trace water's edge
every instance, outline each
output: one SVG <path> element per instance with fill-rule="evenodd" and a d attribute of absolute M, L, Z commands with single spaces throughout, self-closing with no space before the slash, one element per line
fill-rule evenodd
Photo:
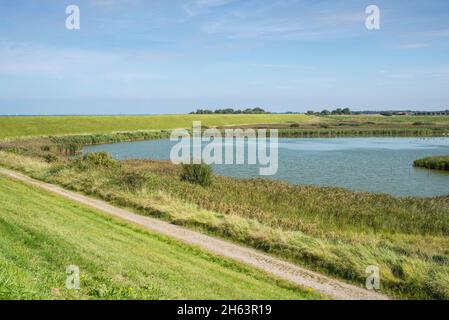
<path fill-rule="evenodd" d="M 413 161 L 426 156 L 441 155 L 449 155 L 449 138 L 356 138 L 343 137 L 339 138 L 279 138 L 279 169 L 276 175 L 268 178 L 285 181 L 295 184 L 341 187 L 355 191 L 385 193 L 397 196 L 415 196 L 422 197 L 443 196 L 449 194 L 449 174 L 442 172 L 436 172 L 425 169 L 412 167 Z M 158 140 L 142 141 L 90 146 L 84 147 L 83 152 L 91 152 L 106 151 L 118 159 L 126 159 L 133 158 L 142 159 L 169 160 L 170 149 L 175 143 L 166 139 Z M 217 174 L 239 178 L 250 178 L 259 177 L 258 170 L 259 166 L 239 165 L 215 165 L 214 169 Z"/>

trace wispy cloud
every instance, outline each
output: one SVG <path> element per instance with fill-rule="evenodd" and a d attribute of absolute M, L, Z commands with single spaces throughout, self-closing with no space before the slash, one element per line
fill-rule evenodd
<path fill-rule="evenodd" d="M 342 12 L 333 13 L 331 12 L 323 12 L 319 14 L 319 19 L 322 23 L 336 25 L 347 24 L 360 23 L 364 23 L 366 16 L 364 11 L 358 10 L 360 11 Z"/>
<path fill-rule="evenodd" d="M 200 8 L 209 7 L 215 7 L 225 5 L 235 0 L 197 0 L 196 2 L 195 0 L 195 5 Z"/>
<path fill-rule="evenodd" d="M 437 30 L 433 30 L 425 32 L 422 33 L 422 35 L 429 37 L 434 37 L 438 38 L 443 37 L 449 37 L 449 29 L 439 29 Z"/>
<path fill-rule="evenodd" d="M 429 47 L 429 44 L 423 43 L 403 43 L 405 44 L 400 44 L 393 47 L 397 49 L 411 50 L 416 49 L 420 49 Z"/>
<path fill-rule="evenodd" d="M 342 8 L 323 9 L 323 5 L 319 4 L 308 7 L 298 0 L 279 0 L 275 1 L 255 1 L 239 2 L 234 5 L 230 6 L 229 10 L 220 10 L 220 14 L 215 15 L 208 19 L 201 21 L 201 31 L 207 34 L 221 36 L 228 39 L 252 39 L 299 40 L 319 40 L 324 38 L 351 37 L 354 33 L 364 29 L 364 20 L 366 16 L 364 10 L 354 10 Z"/>
<path fill-rule="evenodd" d="M 202 27 L 202 31 L 208 34 L 217 35 L 222 35 L 226 36 L 230 39 L 255 38 L 276 37 L 282 37 L 296 35 L 305 31 L 304 27 L 295 22 L 285 21 L 269 21 L 265 20 L 244 22 L 244 21 L 237 23 L 232 19 L 223 19 L 206 23 Z"/>
<path fill-rule="evenodd" d="M 382 71 L 381 74 L 390 79 L 403 80 L 427 79 L 440 79 L 449 80 L 449 67 L 441 67 L 439 68 L 432 68 L 412 69 L 404 70 L 396 72 Z"/>
<path fill-rule="evenodd" d="M 0 40 L 0 75 L 4 74 L 16 76 L 60 78 L 85 78 L 91 75 L 109 80 L 138 81 L 146 80 L 161 79 L 165 77 L 158 74 L 149 72 L 141 69 L 140 65 L 146 65 L 148 70 L 149 63 L 153 62 L 155 64 L 166 57 L 162 54 L 149 51 L 129 51 L 125 50 L 113 52 L 109 52 L 93 50 L 74 49 L 29 43 Z"/>
<path fill-rule="evenodd" d="M 220 7 L 228 4 L 236 0 L 197 0 L 195 1 L 190 1 L 181 6 L 183 7 L 182 8 L 189 17 L 193 17 L 208 11 L 208 9 L 213 8 Z"/>
<path fill-rule="evenodd" d="M 92 5 L 100 7 L 112 7 L 122 5 L 133 5 L 141 3 L 141 0 L 89 0 Z"/>

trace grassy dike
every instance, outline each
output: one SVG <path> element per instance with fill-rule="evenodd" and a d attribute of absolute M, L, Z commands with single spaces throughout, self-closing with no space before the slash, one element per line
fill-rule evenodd
<path fill-rule="evenodd" d="M 152 233 L 46 192 L 0 176 L 0 299 L 317 299 L 319 296 L 282 281 L 275 280 L 261 272 Z M 66 276 L 65 270 L 68 265 L 77 265 L 80 269 L 80 290 L 67 290 L 65 286 Z"/>
<path fill-rule="evenodd" d="M 130 132 L 134 135 L 145 135 L 150 131 L 154 133 L 177 128 L 192 128 L 192 121 L 200 121 L 204 127 L 252 127 L 275 128 L 279 129 L 279 135 L 283 137 L 324 137 L 347 136 L 424 136 L 440 136 L 449 135 L 449 116 L 361 116 L 357 115 L 343 116 L 309 116 L 297 114 L 255 114 L 253 115 L 162 115 L 140 116 L 38 116 L 30 117 L 0 116 L 0 139 L 13 139 L 11 138 L 87 135 L 105 136 L 117 132 Z"/>
<path fill-rule="evenodd" d="M 414 161 L 414 166 L 419 167 L 435 170 L 442 170 L 449 171 L 449 156 L 437 156 L 433 157 L 429 157 L 421 159 Z"/>
<path fill-rule="evenodd" d="M 67 135 L 84 134 L 82 133 L 95 134 L 108 133 L 121 131 L 160 130 L 164 130 L 178 128 L 192 128 L 192 121 L 201 121 L 203 126 L 248 125 L 262 123 L 270 124 L 274 123 L 291 122 L 297 122 L 301 123 L 313 119 L 313 117 L 295 114 L 255 114 L 253 115 L 161 115 L 139 116 L 58 116 L 0 117 L 0 138 L 26 137 L 34 136 Z"/>

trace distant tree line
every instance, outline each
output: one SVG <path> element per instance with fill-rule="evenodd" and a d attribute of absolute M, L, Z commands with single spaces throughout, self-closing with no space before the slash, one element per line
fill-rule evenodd
<path fill-rule="evenodd" d="M 255 108 L 248 108 L 244 110 L 234 110 L 233 108 L 219 109 L 213 111 L 208 109 L 197 109 L 196 111 L 189 113 L 192 114 L 268 114 L 271 112 L 268 112 L 261 108 L 257 107 Z"/>
<path fill-rule="evenodd" d="M 320 112 L 311 111 L 307 111 L 307 113 L 305 114 L 312 115 L 351 115 L 352 113 L 353 112 L 349 109 L 351 108 L 337 108 L 337 109 L 330 111 L 327 109 L 325 109 Z"/>

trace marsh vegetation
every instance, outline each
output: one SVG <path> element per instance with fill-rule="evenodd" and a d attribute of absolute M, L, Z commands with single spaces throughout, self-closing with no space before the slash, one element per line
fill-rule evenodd
<path fill-rule="evenodd" d="M 116 205 L 130 208 L 143 215 L 148 215 L 250 246 L 310 268 L 363 286 L 365 282 L 365 270 L 369 265 L 380 266 L 382 290 L 396 297 L 432 299 L 449 299 L 449 201 L 447 197 L 431 198 L 401 198 L 380 194 L 353 192 L 337 188 L 304 186 L 259 179 L 237 179 L 228 177 L 214 176 L 212 184 L 204 186 L 181 179 L 183 168 L 164 161 L 136 160 L 119 161 L 100 155 L 91 155 L 84 159 L 79 156 L 70 156 L 60 147 L 73 143 L 78 145 L 109 142 L 117 138 L 117 134 L 107 134 L 101 138 L 97 135 L 83 135 L 75 137 L 67 137 L 11 140 L 0 143 L 0 165 L 24 172 L 35 178 L 106 200 Z M 23 197 L 24 190 L 17 190 L 17 195 Z"/>

